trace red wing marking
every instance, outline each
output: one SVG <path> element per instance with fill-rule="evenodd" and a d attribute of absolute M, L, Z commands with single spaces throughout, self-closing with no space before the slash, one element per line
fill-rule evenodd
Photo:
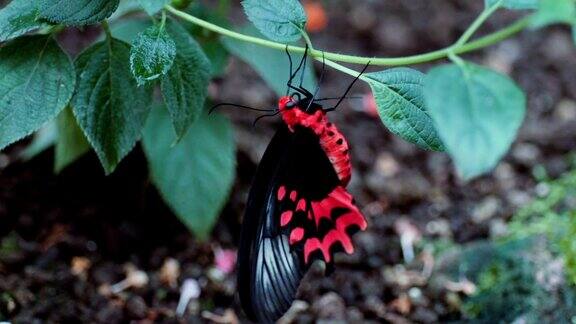
<path fill-rule="evenodd" d="M 325 261 L 330 263 L 330 248 L 339 242 L 347 254 L 355 252 L 350 237 L 347 232 L 348 227 L 355 225 L 361 230 L 365 230 L 367 226 L 365 218 L 354 204 L 352 196 L 343 187 L 339 186 L 334 189 L 326 198 L 318 202 L 312 202 L 312 209 L 317 227 L 322 219 L 327 219 L 331 220 L 332 211 L 335 209 L 341 209 L 346 211 L 335 220 L 335 226 L 322 239 L 316 238 L 308 238 L 304 246 L 304 255 L 306 264 L 311 253 L 317 250 L 321 251 Z"/>
<path fill-rule="evenodd" d="M 365 230 L 367 226 L 366 220 L 354 203 L 352 197 L 343 186 L 338 186 L 322 200 L 318 201 L 311 201 L 309 205 L 304 198 L 300 198 L 295 206 L 292 202 L 289 208 L 293 209 L 282 212 L 280 216 L 280 223 L 283 228 L 290 225 L 295 226 L 290 233 L 290 245 L 299 244 L 303 244 L 304 262 L 308 263 L 313 252 L 320 251 L 325 262 L 332 262 L 332 256 L 331 248 L 336 245 L 340 245 L 346 253 L 350 254 L 354 252 L 354 248 L 350 236 L 347 231 L 351 226 L 357 227 L 361 230 Z M 323 220 L 325 224 L 329 224 L 328 230 L 323 232 L 324 236 L 320 237 L 319 228 Z M 295 202 L 298 197 L 296 191 L 292 191 L 289 197 L 291 201 Z M 299 219 L 297 215 L 299 211 L 303 211 L 305 216 Z M 299 222 L 304 222 L 304 226 L 296 225 Z M 278 193 L 284 188 L 281 186 Z M 337 214 L 333 214 L 336 210 Z"/>
<path fill-rule="evenodd" d="M 284 226 L 288 224 L 291 220 L 293 215 L 293 211 L 289 210 L 288 211 L 284 211 L 281 215 L 281 226 Z"/>
<path fill-rule="evenodd" d="M 298 201 L 296 209 L 296 211 L 306 211 L 306 200 L 302 198 Z"/>
<path fill-rule="evenodd" d="M 277 194 L 277 198 L 279 201 L 283 200 L 286 194 L 286 190 L 284 186 L 281 186 L 278 191 Z"/>
<path fill-rule="evenodd" d="M 289 242 L 291 246 L 292 245 L 302 240 L 302 239 L 304 235 L 304 229 L 300 227 L 296 227 L 298 228 L 293 229 L 290 234 L 290 238 Z"/>
<path fill-rule="evenodd" d="M 340 243 L 344 249 L 346 253 L 350 254 L 354 252 L 354 248 L 348 234 L 344 231 L 342 232 L 334 229 L 327 233 L 324 237 L 321 242 L 318 238 L 313 238 L 307 239 L 304 245 L 304 253 L 305 263 L 308 263 L 310 254 L 316 250 L 320 250 L 326 262 L 331 262 L 331 258 L 330 249 L 335 243 Z"/>

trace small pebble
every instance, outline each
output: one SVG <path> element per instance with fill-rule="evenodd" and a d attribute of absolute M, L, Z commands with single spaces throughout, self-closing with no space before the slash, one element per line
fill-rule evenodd
<path fill-rule="evenodd" d="M 491 238 L 495 239 L 503 237 L 508 233 L 508 226 L 504 220 L 500 218 L 497 218 L 490 221 L 490 225 L 489 229 L 490 237 Z"/>
<path fill-rule="evenodd" d="M 472 220 L 477 224 L 482 223 L 495 216 L 498 211 L 501 207 L 501 201 L 494 196 L 491 196 L 486 198 L 477 205 L 472 211 Z"/>
<path fill-rule="evenodd" d="M 285 324 L 294 323 L 298 315 L 303 312 L 309 309 L 310 305 L 306 302 L 301 300 L 295 300 L 292 304 L 290 308 L 288 310 L 283 316 L 283 317 L 278 320 L 277 324 Z"/>
<path fill-rule="evenodd" d="M 409 314 L 412 308 L 412 303 L 408 295 L 404 293 L 401 293 L 399 297 L 391 302 L 390 307 L 399 313 L 405 315 Z"/>
<path fill-rule="evenodd" d="M 177 281 L 180 275 L 180 264 L 177 259 L 171 258 L 167 258 L 164 262 L 160 270 L 159 278 L 162 283 L 167 285 L 171 287 L 177 287 Z"/>
<path fill-rule="evenodd" d="M 437 235 L 443 237 L 450 237 L 452 234 L 450 224 L 447 220 L 443 219 L 436 219 L 438 220 L 433 220 L 427 223 L 426 228 L 426 232 L 432 235 Z"/>
<path fill-rule="evenodd" d="M 540 156 L 540 149 L 536 145 L 528 143 L 521 143 L 514 147 L 512 151 L 512 156 L 520 162 L 529 165 L 533 165 L 539 160 Z"/>
<path fill-rule="evenodd" d="M 87 272 L 91 266 L 91 262 L 88 258 L 84 257 L 73 257 L 71 263 L 71 273 L 76 276 L 78 276 L 84 278 L 86 277 Z"/>
<path fill-rule="evenodd" d="M 186 312 L 188 306 L 191 300 L 195 300 L 200 296 L 201 292 L 200 283 L 199 285 L 198 281 L 192 278 L 184 280 L 182 285 L 181 292 L 176 311 L 177 316 L 182 317 Z"/>
<path fill-rule="evenodd" d="M 554 114 L 555 117 L 562 122 L 565 122 L 572 121 L 576 120 L 576 101 L 567 99 L 562 99 L 558 104 L 555 109 Z"/>
<path fill-rule="evenodd" d="M 393 155 L 387 152 L 385 152 L 378 155 L 376 163 L 377 169 L 379 173 L 386 177 L 392 177 L 398 174 L 400 167 Z"/>
<path fill-rule="evenodd" d="M 317 314 L 319 319 L 341 320 L 345 320 L 345 309 L 346 309 L 344 301 L 336 292 L 330 292 L 325 294 L 313 303 L 312 307 L 313 311 Z"/>
<path fill-rule="evenodd" d="M 419 303 L 422 301 L 423 295 L 421 289 L 416 287 L 413 287 L 409 289 L 408 294 L 411 300 L 415 303 Z"/>

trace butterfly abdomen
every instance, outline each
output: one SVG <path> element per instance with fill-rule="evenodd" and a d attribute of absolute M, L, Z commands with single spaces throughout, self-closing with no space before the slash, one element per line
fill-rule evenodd
<path fill-rule="evenodd" d="M 341 183 L 344 187 L 348 184 L 351 178 L 351 169 L 352 171 L 351 161 L 349 153 L 349 145 L 346 139 L 336 126 L 328 121 L 324 112 L 322 111 L 317 111 L 316 113 L 305 118 L 302 118 L 300 125 L 311 129 L 319 138 L 319 142 L 323 150 L 326 154 L 334 169 Z"/>
<path fill-rule="evenodd" d="M 320 144 L 334 168 L 342 185 L 346 186 L 349 182 L 351 178 L 351 170 L 352 170 L 349 152 L 349 145 L 342 133 L 330 122 L 325 123 L 324 131 L 320 135 Z"/>

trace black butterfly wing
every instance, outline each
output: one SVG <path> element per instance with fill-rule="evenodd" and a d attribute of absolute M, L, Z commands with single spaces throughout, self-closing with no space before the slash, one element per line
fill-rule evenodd
<path fill-rule="evenodd" d="M 302 267 L 297 256 L 290 249 L 286 235 L 274 235 L 273 227 L 274 223 L 270 216 L 275 208 L 275 201 L 270 193 L 274 191 L 275 181 L 282 170 L 282 161 L 288 154 L 287 146 L 291 144 L 292 136 L 285 129 L 278 131 L 269 145 L 262 159 L 252 185 L 242 226 L 241 238 L 238 257 L 238 290 L 241 304 L 244 311 L 249 318 L 262 322 L 274 322 L 290 305 L 303 274 Z"/>
<path fill-rule="evenodd" d="M 299 128 L 292 133 L 283 125 L 270 143 L 262 159 L 252 186 L 242 227 L 238 264 L 238 288 L 241 305 L 248 317 L 256 321 L 266 323 L 273 322 L 284 314 L 294 299 L 301 280 L 312 261 L 319 258 L 330 263 L 331 247 L 346 246 L 349 240 L 344 232 L 349 225 L 341 223 L 352 216 L 360 215 L 352 202 L 351 197 L 340 185 L 339 179 L 321 146 L 316 135 L 307 129 Z M 321 210 L 322 205 L 333 206 L 342 205 L 342 208 L 327 208 L 329 221 L 317 219 L 312 215 L 314 210 Z M 322 250 L 322 243 L 326 243 L 326 249 Z M 342 232 L 336 231 L 337 226 Z"/>

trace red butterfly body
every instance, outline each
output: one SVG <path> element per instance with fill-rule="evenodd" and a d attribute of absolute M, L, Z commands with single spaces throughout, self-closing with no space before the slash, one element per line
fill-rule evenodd
<path fill-rule="evenodd" d="M 302 278 L 314 260 L 321 260 L 332 266 L 334 253 L 341 250 L 351 254 L 354 250 L 350 234 L 354 230 L 364 230 L 368 224 L 345 188 L 351 177 L 351 166 L 348 143 L 336 126 L 328 121 L 325 109 L 314 101 L 313 95 L 300 100 L 300 95 L 284 96 L 279 100 L 278 109 L 284 123 L 271 142 L 262 159 L 251 190 L 243 223 L 239 253 L 238 286 L 240 299 L 243 309 L 250 318 L 259 322 L 273 322 L 284 314 L 294 299 Z"/>

